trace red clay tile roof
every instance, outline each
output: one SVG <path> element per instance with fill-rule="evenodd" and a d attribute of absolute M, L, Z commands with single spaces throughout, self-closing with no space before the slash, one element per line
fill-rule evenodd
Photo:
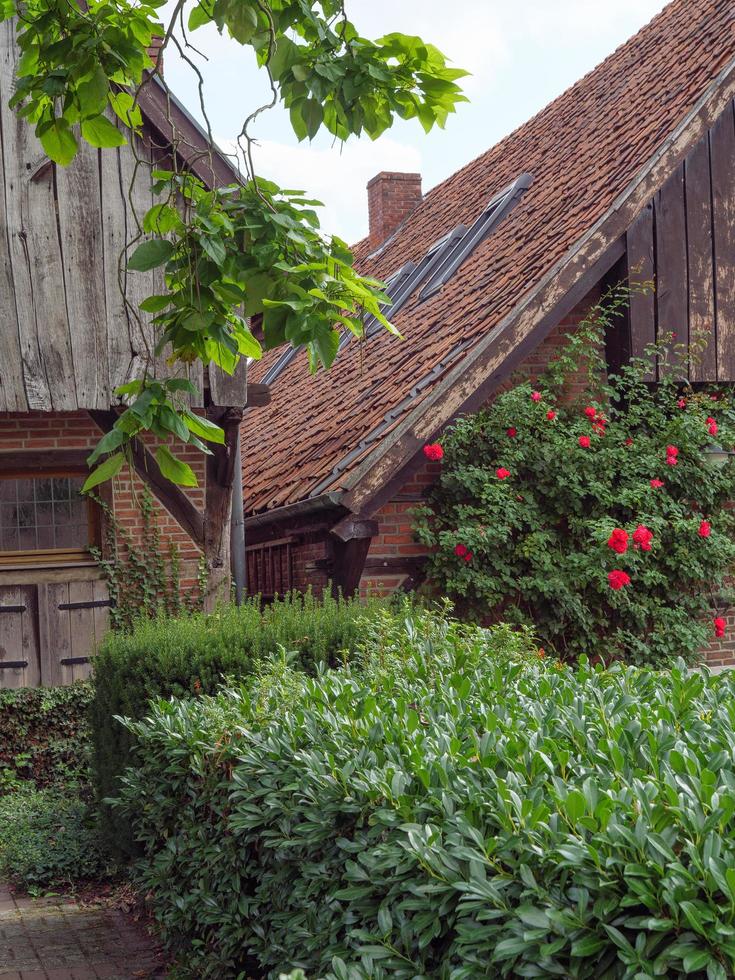
<path fill-rule="evenodd" d="M 373 441 L 358 454 L 353 452 L 406 397 L 412 387 L 442 363 L 447 369 L 516 306 L 526 292 L 595 224 L 692 108 L 701 94 L 735 55 L 735 5 L 732 0 L 674 0 L 657 17 L 595 69 L 516 131 L 432 190 L 376 258 L 368 257 L 365 239 L 355 248 L 361 272 L 386 278 L 408 260 L 418 262 L 431 243 L 460 223 L 471 224 L 490 199 L 524 171 L 532 174 L 535 182 L 512 212 L 478 248 L 440 293 L 419 305 L 414 297 L 395 318 L 405 339 L 399 342 L 383 332 L 362 345 L 351 341 L 330 370 L 309 377 L 304 354 L 298 355 L 273 384 L 271 405 L 245 415 L 243 480 L 246 512 L 255 513 L 303 500 L 315 493 L 343 489 L 350 473 L 376 448 Z M 251 380 L 259 381 L 280 352 L 272 352 L 251 371 Z M 381 440 L 401 422 L 400 413 L 381 431 Z M 411 404 L 412 409 L 442 375 L 441 371 Z M 349 452 L 349 464 L 330 477 Z"/>

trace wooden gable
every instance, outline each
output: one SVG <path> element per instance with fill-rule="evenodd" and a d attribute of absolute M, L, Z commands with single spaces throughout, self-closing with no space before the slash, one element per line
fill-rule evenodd
<path fill-rule="evenodd" d="M 654 342 L 659 334 L 674 332 L 677 342 L 688 343 L 698 337 L 707 342 L 699 361 L 692 369 L 691 382 L 735 382 L 735 101 L 731 102 L 645 207 L 626 234 L 628 267 L 632 279 L 655 280 L 655 292 L 631 298 L 629 347 L 632 356 L 640 356 L 647 345 Z"/>
<path fill-rule="evenodd" d="M 97 150 L 80 141 L 80 153 L 67 169 L 50 162 L 27 122 L 9 108 L 18 56 L 13 23 L 0 23 L 0 137 L 2 144 L 2 186 L 0 190 L 0 411 L 71 411 L 79 409 L 108 409 L 119 401 L 114 394 L 115 387 L 142 375 L 154 345 L 150 318 L 138 310 L 139 302 L 160 288 L 162 271 L 127 273 L 120 255 L 153 202 L 148 162 L 166 163 L 159 134 L 146 122 L 142 135 L 119 149 Z M 221 392 L 226 392 L 227 404 L 242 407 L 246 402 L 244 364 L 235 379 L 223 379 L 218 369 L 210 368 L 214 404 L 223 404 Z M 181 364 L 170 369 L 160 357 L 153 368 L 156 376 L 187 376 L 203 394 L 202 365 L 194 365 L 189 374 Z"/>

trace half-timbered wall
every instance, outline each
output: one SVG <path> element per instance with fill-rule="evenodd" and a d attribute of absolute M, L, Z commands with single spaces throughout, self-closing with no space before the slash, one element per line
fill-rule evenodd
<path fill-rule="evenodd" d="M 108 628 L 110 604 L 103 572 L 89 553 L 56 562 L 54 553 L 18 555 L 0 554 L 0 688 L 63 684 L 89 676 L 91 659 Z M 64 413 L 0 413 L 0 472 L 0 479 L 10 471 L 65 469 L 70 459 L 84 460 L 101 434 L 86 411 Z M 180 580 L 182 595 L 197 594 L 198 572 L 202 551 L 158 499 L 152 499 L 152 515 L 161 537 L 161 554 L 166 557 L 174 545 L 180 558 Z M 142 532 L 139 502 L 145 486 L 139 477 L 125 470 L 101 492 L 107 496 L 117 522 L 128 532 L 133 548 L 142 544 Z M 187 490 L 187 496 L 199 512 L 204 510 L 206 481 L 204 456 L 192 446 L 175 445 L 171 448 L 192 466 L 201 486 Z M 0 529 L 5 519 L 5 512 L 0 512 Z"/>
<path fill-rule="evenodd" d="M 662 334 L 674 333 L 676 343 L 691 343 L 698 337 L 706 342 L 689 378 L 693 382 L 735 382 L 735 171 L 735 105 L 733 101 L 647 205 L 627 233 L 628 268 L 633 279 L 655 281 L 655 291 L 632 297 L 630 311 L 630 352 L 637 357 Z"/>

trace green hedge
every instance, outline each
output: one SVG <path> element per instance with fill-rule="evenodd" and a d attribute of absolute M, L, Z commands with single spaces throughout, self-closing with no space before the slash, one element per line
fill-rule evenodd
<path fill-rule="evenodd" d="M 143 766 L 128 775 L 122 801 L 145 848 L 141 881 L 166 939 L 197 978 L 235 978 L 251 956 L 270 978 L 295 967 L 329 980 L 512 977 L 629 978 L 691 976 L 722 980 L 735 974 L 735 678 L 674 670 L 667 674 L 618 665 L 607 671 L 582 663 L 574 672 L 523 654 L 526 641 L 507 631 L 464 631 L 421 614 L 400 626 L 388 619 L 372 633 L 359 670 L 330 671 L 308 680 L 281 667 L 249 688 L 187 703 L 158 703 L 149 721 L 130 725 L 141 743 Z"/>
<path fill-rule="evenodd" d="M 110 844 L 123 852 L 132 850 L 127 822 L 101 802 L 117 791 L 120 775 L 131 760 L 132 738 L 114 719 L 116 715 L 139 719 L 145 715 L 150 697 L 188 696 L 212 692 L 221 684 L 223 676 L 242 678 L 251 675 L 261 660 L 276 652 L 280 645 L 293 654 L 294 664 L 311 673 L 321 663 L 335 664 L 356 642 L 358 620 L 383 606 L 377 599 L 362 605 L 358 600 L 316 599 L 311 594 L 291 594 L 261 609 L 257 598 L 238 607 L 226 606 L 213 613 L 171 618 L 141 619 L 131 632 L 110 632 L 95 660 L 95 689 L 90 711 L 93 743 L 92 773 Z"/>
<path fill-rule="evenodd" d="M 0 690 L 0 794 L 19 788 L 22 784 L 29 782 L 40 788 L 87 780 L 89 763 L 89 729 L 86 715 L 92 696 L 91 684 L 78 683 L 67 687 L 8 690 Z"/>
<path fill-rule="evenodd" d="M 51 886 L 72 886 L 78 882 L 104 877 L 114 870 L 109 855 L 105 853 L 93 815 L 81 799 L 55 790 L 24 790 L 0 798 L 0 874 L 27 890 L 33 891 Z"/>

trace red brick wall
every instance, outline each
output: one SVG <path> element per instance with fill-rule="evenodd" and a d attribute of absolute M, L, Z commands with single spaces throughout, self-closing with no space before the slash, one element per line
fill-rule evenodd
<path fill-rule="evenodd" d="M 22 468 L 24 456 L 45 456 L 53 466 L 53 449 L 78 449 L 90 452 L 101 436 L 101 432 L 85 411 L 66 413 L 0 413 L 0 452 L 12 452 L 17 455 L 18 466 Z M 153 504 L 155 519 L 160 530 L 162 546 L 166 555 L 172 542 L 177 545 L 181 559 L 182 590 L 191 589 L 196 583 L 198 564 L 201 552 L 181 526 L 154 497 Z M 123 470 L 112 484 L 112 506 L 116 519 L 130 532 L 134 544 L 140 542 L 140 515 L 136 500 L 143 491 L 144 485 L 138 476 Z M 193 503 L 202 510 L 204 505 L 205 475 L 204 457 L 195 447 L 179 445 L 173 450 L 195 470 L 200 486 L 188 491 Z"/>

